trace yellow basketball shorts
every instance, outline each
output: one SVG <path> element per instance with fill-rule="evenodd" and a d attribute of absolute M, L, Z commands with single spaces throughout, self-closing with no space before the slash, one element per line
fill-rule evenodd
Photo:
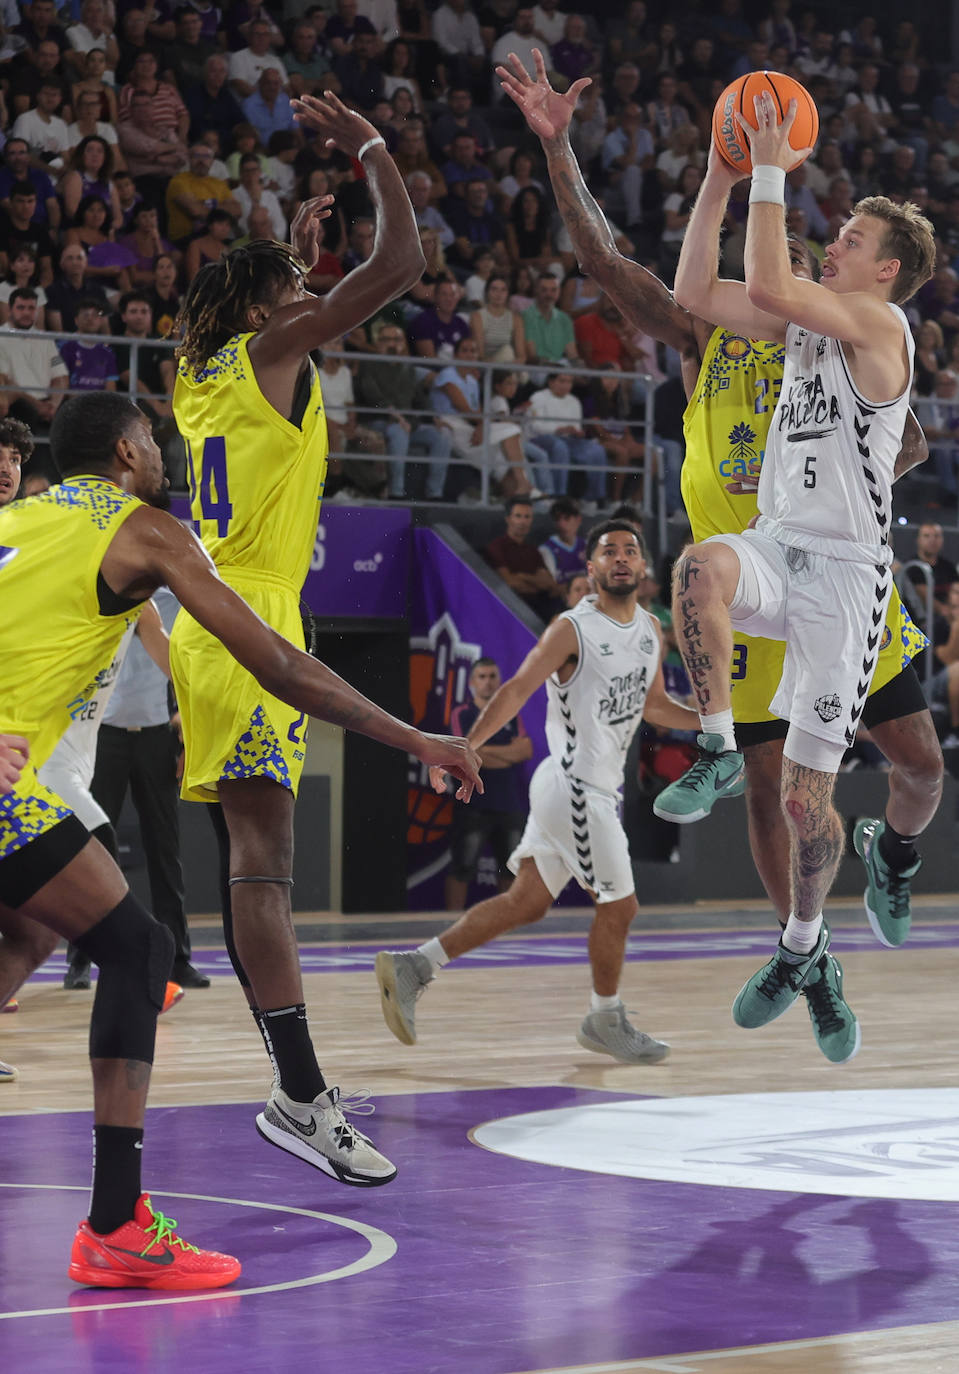
<path fill-rule="evenodd" d="M 296 794 L 304 762 L 309 717 L 264 690 L 254 677 L 234 659 L 227 649 L 182 609 L 176 619 L 171 637 L 171 668 L 183 729 L 185 757 L 181 794 L 185 800 L 216 802 L 219 782 L 252 777 L 268 777 Z M 228 580 L 265 622 L 300 649 L 305 645 L 297 595 L 287 587 L 254 577 L 233 576 L 233 569 Z"/>
<path fill-rule="evenodd" d="M 40 781 L 32 764 L 28 763 L 24 768 L 13 790 L 0 796 L 0 861 L 6 859 L 50 830 L 74 813 L 53 790 Z"/>
<path fill-rule="evenodd" d="M 734 632 L 731 674 L 731 701 L 734 719 L 739 724 L 768 722 L 777 719 L 768 709 L 782 676 L 785 647 L 784 642 L 749 637 Z M 925 645 L 925 638 L 912 621 L 895 594 L 886 617 L 878 662 L 870 689 L 871 696 L 895 678 Z"/>

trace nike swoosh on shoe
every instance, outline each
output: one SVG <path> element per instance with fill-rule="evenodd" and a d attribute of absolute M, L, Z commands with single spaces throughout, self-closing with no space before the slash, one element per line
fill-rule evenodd
<path fill-rule="evenodd" d="M 304 1136 L 309 1137 L 315 1135 L 317 1127 L 315 1118 L 311 1117 L 309 1124 L 307 1125 L 294 1118 L 285 1112 L 278 1104 L 274 1102 L 274 1108 L 286 1122 L 293 1126 L 298 1133 Z"/>

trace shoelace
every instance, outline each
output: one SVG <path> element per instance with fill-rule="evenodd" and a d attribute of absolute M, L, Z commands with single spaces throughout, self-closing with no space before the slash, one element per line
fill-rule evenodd
<path fill-rule="evenodd" d="M 368 1142 L 368 1138 L 355 1128 L 342 1114 L 348 1112 L 354 1115 L 367 1116 L 373 1114 L 375 1107 L 369 1100 L 372 1090 L 356 1090 L 345 1095 L 338 1093 L 333 1106 L 335 1112 L 339 1114 L 339 1120 L 334 1120 L 333 1132 L 338 1146 L 348 1149 L 353 1148 L 358 1140 Z"/>
<path fill-rule="evenodd" d="M 819 982 L 811 985 L 807 984 L 803 989 L 811 1012 L 815 1019 L 820 1034 L 831 1034 L 842 1030 L 845 1024 L 845 1019 L 838 1008 L 843 1005 L 839 996 L 823 977 Z"/>
<path fill-rule="evenodd" d="M 891 914 L 894 919 L 905 919 L 910 913 L 910 892 L 909 879 L 900 874 L 890 870 L 887 879 L 887 889 L 892 909 Z"/>
<path fill-rule="evenodd" d="M 782 958 L 776 958 L 768 966 L 758 988 L 759 994 L 764 996 L 772 1002 L 786 984 L 794 991 L 798 991 L 800 984 L 795 980 L 801 977 L 799 966 L 786 963 Z"/>
<path fill-rule="evenodd" d="M 689 768 L 682 781 L 688 786 L 697 786 L 708 779 L 711 768 L 719 756 L 706 751 L 701 751 L 700 758 Z"/>
<path fill-rule="evenodd" d="M 186 1251 L 199 1253 L 198 1247 L 187 1242 L 176 1234 L 177 1222 L 173 1219 L 166 1218 L 160 1211 L 154 1210 L 151 1203 L 150 1210 L 154 1221 L 145 1229 L 149 1236 L 152 1232 L 153 1238 L 140 1254 L 145 1255 L 156 1244 L 166 1243 L 171 1246 L 176 1245 Z"/>

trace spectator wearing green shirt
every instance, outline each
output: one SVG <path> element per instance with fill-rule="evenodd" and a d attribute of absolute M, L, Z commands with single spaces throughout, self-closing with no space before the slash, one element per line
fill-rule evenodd
<path fill-rule="evenodd" d="M 570 316 L 555 306 L 561 289 L 557 278 L 550 273 L 545 273 L 537 279 L 534 290 L 534 303 L 523 312 L 526 343 L 526 360 L 528 364 L 581 363 L 577 351 L 573 324 Z M 534 384 L 541 385 L 543 374 L 532 378 Z"/>

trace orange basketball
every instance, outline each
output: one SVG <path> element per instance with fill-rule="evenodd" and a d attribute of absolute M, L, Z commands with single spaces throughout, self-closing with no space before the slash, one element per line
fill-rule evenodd
<path fill-rule="evenodd" d="M 778 72 L 758 71 L 744 75 L 726 87 L 717 101 L 712 115 L 712 135 L 718 150 L 728 164 L 747 175 L 752 169 L 749 143 L 733 117 L 735 111 L 751 126 L 755 127 L 754 99 L 766 90 L 774 96 L 780 121 L 785 118 L 791 99 L 797 102 L 796 118 L 790 133 L 790 145 L 797 150 L 815 145 L 819 130 L 819 114 L 813 99 L 802 85 L 792 77 Z"/>

